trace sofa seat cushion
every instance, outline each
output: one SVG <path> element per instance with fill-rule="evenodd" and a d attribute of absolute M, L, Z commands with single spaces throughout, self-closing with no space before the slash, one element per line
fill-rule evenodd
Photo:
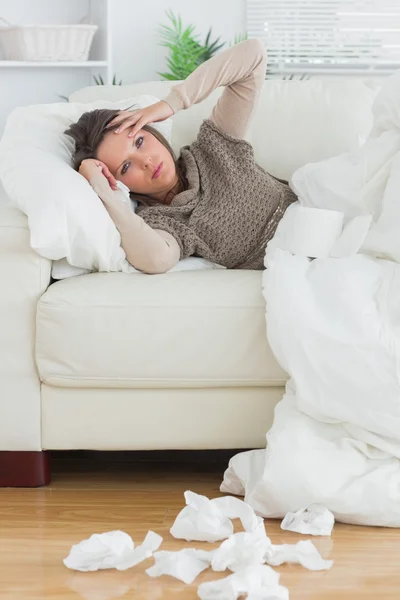
<path fill-rule="evenodd" d="M 261 288 L 261 272 L 240 270 L 205 270 L 180 272 L 157 275 L 114 273 L 95 273 L 74 277 L 53 283 L 39 300 L 37 317 L 36 359 L 40 377 L 46 384 L 61 387 L 106 387 L 115 388 L 283 386 L 288 378 L 277 363 L 266 341 L 265 328 L 265 306 Z"/>

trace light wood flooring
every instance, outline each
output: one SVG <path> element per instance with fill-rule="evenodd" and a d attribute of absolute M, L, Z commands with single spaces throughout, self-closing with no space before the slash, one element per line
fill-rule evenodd
<path fill-rule="evenodd" d="M 69 600 L 82 598 L 86 600 L 110 600 L 116 598 L 133 598 L 137 600 L 179 599 L 186 600 L 196 599 L 198 583 L 230 575 L 204 571 L 191 586 L 166 576 L 155 579 L 146 576 L 145 571 L 153 562 L 153 558 L 126 572 L 112 570 L 89 573 L 74 572 L 63 565 L 62 559 L 68 555 L 71 546 L 93 534 L 118 529 L 128 532 L 136 543 L 140 543 L 150 528 L 164 537 L 161 549 L 176 550 L 186 547 L 210 549 L 220 544 L 189 543 L 172 538 L 168 531 L 176 515 L 184 505 L 183 493 L 186 489 L 217 498 L 224 465 L 219 462 L 202 463 L 198 459 L 191 468 L 190 461 L 169 463 L 145 462 L 100 465 L 59 459 L 53 461 L 53 481 L 48 487 L 32 489 L 0 489 L 0 600 Z M 291 600 L 331 600 L 400 599 L 400 530 L 368 528 L 336 524 L 331 538 L 312 538 L 323 556 L 335 560 L 332 569 L 326 572 L 311 572 L 299 566 L 284 566 L 276 568 L 281 574 L 281 584 L 289 588 Z M 292 543 L 309 537 L 281 531 L 278 521 L 265 521 L 267 533 L 274 543 Z"/>

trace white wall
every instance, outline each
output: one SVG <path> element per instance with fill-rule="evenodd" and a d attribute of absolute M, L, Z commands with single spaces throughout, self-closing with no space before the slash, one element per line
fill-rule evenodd
<path fill-rule="evenodd" d="M 114 61 L 117 74 L 126 83 L 160 79 L 156 72 L 167 71 L 165 56 L 168 50 L 158 45 L 160 38 L 156 31 L 160 24 L 171 25 L 165 14 L 166 9 L 170 9 L 176 14 L 181 14 L 184 27 L 194 23 L 202 42 L 210 27 L 212 28 L 212 40 L 221 35 L 221 41 L 231 41 L 235 34 L 246 32 L 246 0 L 152 0 L 148 2 L 135 2 L 131 0 L 113 0 L 116 6 L 113 10 L 113 30 L 117 32 L 114 37 L 113 44 Z"/>

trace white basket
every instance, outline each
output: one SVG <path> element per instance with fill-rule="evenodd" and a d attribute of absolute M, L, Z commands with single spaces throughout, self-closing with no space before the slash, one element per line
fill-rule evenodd
<path fill-rule="evenodd" d="M 37 61 L 87 61 L 93 37 L 99 26 L 86 24 L 62 25 L 31 25 L 18 26 L 10 25 L 4 26 L 0 26 L 0 41 L 3 48 L 6 60 Z"/>

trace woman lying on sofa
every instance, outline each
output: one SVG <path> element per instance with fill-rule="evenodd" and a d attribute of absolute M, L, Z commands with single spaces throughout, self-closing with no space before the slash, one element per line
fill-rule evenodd
<path fill-rule="evenodd" d="M 262 269 L 265 249 L 287 207 L 297 199 L 286 183 L 273 177 L 255 163 L 252 147 L 244 138 L 266 76 L 266 51 L 260 40 L 253 39 L 234 46 L 202 64 L 183 82 L 174 86 L 165 99 L 143 109 L 131 111 L 97 110 L 85 113 L 65 133 L 75 140 L 74 166 L 89 182 L 104 204 L 121 235 L 121 245 L 129 262 L 136 268 L 147 273 L 162 273 L 173 267 L 180 259 L 196 255 L 230 268 L 245 269 Z M 219 86 L 226 86 L 209 118 L 202 123 L 196 139 L 190 146 L 183 147 L 177 161 L 167 140 L 148 123 L 166 120 L 177 112 L 200 102 Z M 135 215 L 128 204 L 121 202 L 116 186 L 117 179 L 125 184 L 139 204 Z"/>

